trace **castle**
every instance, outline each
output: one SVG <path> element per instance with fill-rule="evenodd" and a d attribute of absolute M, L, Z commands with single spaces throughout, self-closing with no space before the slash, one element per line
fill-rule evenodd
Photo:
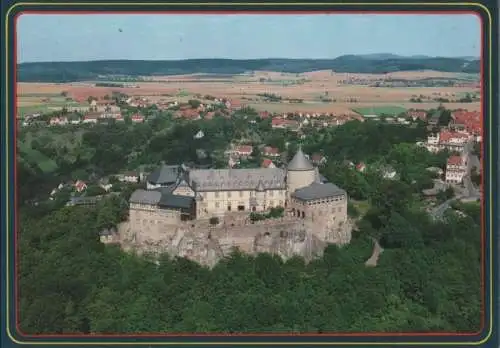
<path fill-rule="evenodd" d="M 191 169 L 175 165 L 163 165 L 148 176 L 146 190 L 136 190 L 130 197 L 129 222 L 122 228 L 122 242 L 136 249 L 144 251 L 165 251 L 207 263 L 224 256 L 232 246 L 250 253 L 266 251 L 281 254 L 284 258 L 295 254 L 305 255 L 320 253 L 327 243 L 344 244 L 350 241 L 351 229 L 348 224 L 347 211 L 348 198 L 346 192 L 332 183 L 327 183 L 300 149 L 286 168 L 228 169 Z M 285 208 L 285 217 L 258 222 L 248 221 L 250 213 L 265 212 L 274 207 Z"/>

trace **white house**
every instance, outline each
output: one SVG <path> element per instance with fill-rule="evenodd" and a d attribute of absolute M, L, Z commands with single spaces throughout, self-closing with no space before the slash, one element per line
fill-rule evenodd
<path fill-rule="evenodd" d="M 467 172 L 467 160 L 465 156 L 452 156 L 448 159 L 446 168 L 445 181 L 452 184 L 461 184 Z"/>

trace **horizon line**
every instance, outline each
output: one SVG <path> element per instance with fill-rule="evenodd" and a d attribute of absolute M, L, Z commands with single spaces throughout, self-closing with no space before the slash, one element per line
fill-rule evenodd
<path fill-rule="evenodd" d="M 273 60 L 308 60 L 312 61 L 327 60 L 333 60 L 347 56 L 359 56 L 394 55 L 394 58 L 382 58 L 376 60 L 383 60 L 407 58 L 412 59 L 436 59 L 440 58 L 445 59 L 459 59 L 472 58 L 472 60 L 480 60 L 481 56 L 429 56 L 424 54 L 402 55 L 387 53 L 369 53 L 365 54 L 346 54 L 334 57 L 313 57 L 315 58 L 297 57 L 288 58 L 280 57 L 270 57 L 248 58 L 211 57 L 187 58 L 178 58 L 174 59 L 170 58 L 160 59 L 139 59 L 117 58 L 104 58 L 80 60 L 34 61 L 25 61 L 17 62 L 16 65 L 23 64 L 52 63 L 77 63 L 98 62 L 121 61 L 133 61 L 156 62 L 162 62 L 166 61 L 171 62 L 189 61 L 196 60 L 219 60 L 242 61 Z"/>

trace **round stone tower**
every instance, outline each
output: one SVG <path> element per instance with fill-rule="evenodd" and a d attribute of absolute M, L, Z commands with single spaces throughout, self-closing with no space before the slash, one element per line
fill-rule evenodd
<path fill-rule="evenodd" d="M 315 168 L 311 163 L 305 156 L 300 147 L 299 149 L 293 158 L 288 165 L 287 170 L 287 198 L 289 199 L 291 194 L 296 190 L 310 185 L 315 182 L 316 176 Z"/>

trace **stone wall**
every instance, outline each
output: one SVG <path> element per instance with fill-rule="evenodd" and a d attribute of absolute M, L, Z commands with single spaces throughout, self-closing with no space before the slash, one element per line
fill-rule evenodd
<path fill-rule="evenodd" d="M 290 216 L 277 219 L 270 219 L 251 223 L 248 218 L 248 213 L 235 213 L 226 215 L 218 226 L 210 226 L 209 219 L 205 219 L 180 223 L 166 217 L 162 220 L 161 215 L 154 215 L 155 219 L 147 220 L 141 215 L 141 223 L 133 222 L 122 223 L 117 229 L 122 247 L 127 250 L 134 250 L 139 253 L 168 253 L 172 256 L 185 257 L 205 265 L 213 266 L 222 258 L 229 255 L 236 247 L 245 253 L 254 254 L 265 252 L 279 255 L 285 259 L 298 255 L 308 260 L 321 255 L 327 243 L 344 244 L 350 242 L 351 225 L 348 221 L 340 227 L 333 228 L 326 222 L 322 223 L 318 220 L 314 222 Z"/>

